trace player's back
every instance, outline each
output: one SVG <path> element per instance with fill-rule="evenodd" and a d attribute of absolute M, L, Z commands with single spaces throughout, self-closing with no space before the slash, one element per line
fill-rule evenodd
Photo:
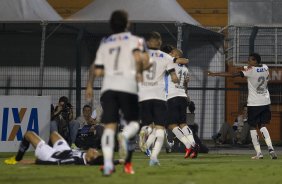
<path fill-rule="evenodd" d="M 248 106 L 266 105 L 270 104 L 270 97 L 267 85 L 268 84 L 269 76 L 269 70 L 266 64 L 260 65 L 262 66 L 245 67 L 244 75 L 247 77 L 248 83 L 248 88 L 249 92 L 248 97 Z"/>
<path fill-rule="evenodd" d="M 175 70 L 177 77 L 179 81 L 179 82 L 175 84 L 172 80 L 170 76 L 168 76 L 168 83 L 167 98 L 169 99 L 178 96 L 186 97 L 185 88 L 185 82 L 187 82 L 186 79 L 189 75 L 189 71 L 187 67 L 184 65 L 179 64 L 175 64 Z"/>
<path fill-rule="evenodd" d="M 173 58 L 169 55 L 159 50 L 154 50 L 150 49 L 149 52 L 151 59 L 153 63 L 150 69 L 145 71 L 143 71 L 143 81 L 139 86 L 139 97 L 140 101 L 142 101 L 150 99 L 156 99 L 165 100 L 165 82 L 164 80 L 165 72 L 171 69 L 174 69 L 175 66 L 173 62 Z"/>
<path fill-rule="evenodd" d="M 115 34 L 103 39 L 97 53 L 95 65 L 104 65 L 104 79 L 103 84 L 102 91 L 110 90 L 114 90 L 126 92 L 131 93 L 137 93 L 136 72 L 136 66 L 135 61 L 133 55 L 133 50 L 139 48 L 143 47 L 144 40 L 138 37 L 134 36 L 128 32 Z"/>

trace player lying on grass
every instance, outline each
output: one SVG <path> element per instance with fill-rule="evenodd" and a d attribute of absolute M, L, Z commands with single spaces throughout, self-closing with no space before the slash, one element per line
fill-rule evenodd
<path fill-rule="evenodd" d="M 22 160 L 24 155 L 30 144 L 35 148 L 35 155 L 36 159 L 33 163 L 37 164 L 58 165 L 66 164 L 85 165 L 103 165 L 103 157 L 96 149 L 90 148 L 86 151 L 72 150 L 67 143 L 63 138 L 63 137 L 56 132 L 52 132 L 50 136 L 50 140 L 54 147 L 52 147 L 45 143 L 45 141 L 40 138 L 36 133 L 31 131 L 27 131 L 24 136 L 23 140 L 20 144 L 19 149 L 17 155 L 3 161 L 5 162 L 3 163 L 12 165 L 16 164 Z M 114 163 L 117 164 L 121 164 L 125 161 L 121 160 L 115 160 Z"/>

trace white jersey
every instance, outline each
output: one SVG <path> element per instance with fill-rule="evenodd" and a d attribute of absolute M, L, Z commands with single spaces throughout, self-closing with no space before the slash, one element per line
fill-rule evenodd
<path fill-rule="evenodd" d="M 174 83 L 172 82 L 170 74 L 168 77 L 168 84 L 167 95 L 167 99 L 169 99 L 175 97 L 185 97 L 187 96 L 185 92 L 185 84 L 186 80 L 184 79 L 187 79 L 189 75 L 189 71 L 187 67 L 185 65 L 175 64 L 175 71 L 179 81 L 178 83 Z"/>
<path fill-rule="evenodd" d="M 164 79 L 166 71 L 168 71 L 173 70 L 175 66 L 173 62 L 174 58 L 167 54 L 159 50 L 151 50 L 150 48 L 149 52 L 151 59 L 153 63 L 152 67 L 149 70 L 143 71 L 143 82 L 139 84 L 139 101 L 152 100 L 150 99 L 166 100 L 165 89 L 165 83 Z"/>
<path fill-rule="evenodd" d="M 137 94 L 136 69 L 136 65 L 135 60 L 133 56 L 133 51 L 136 49 L 143 51 L 145 50 L 144 41 L 142 38 L 135 36 L 128 32 L 124 32 L 122 33 L 114 34 L 102 40 L 99 48 L 96 55 L 95 64 L 96 67 L 104 67 L 104 76 L 102 89 L 102 93 L 107 90 L 111 90 Z"/>
<path fill-rule="evenodd" d="M 258 106 L 269 105 L 270 103 L 270 96 L 267 85 L 269 78 L 269 71 L 268 66 L 264 64 L 260 67 L 250 67 L 245 66 L 243 71 L 242 71 L 245 77 L 247 77 L 248 85 L 248 106 Z"/>

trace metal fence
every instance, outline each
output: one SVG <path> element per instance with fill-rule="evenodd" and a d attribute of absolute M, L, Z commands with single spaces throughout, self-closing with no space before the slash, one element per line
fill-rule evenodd
<path fill-rule="evenodd" d="M 226 60 L 231 61 L 236 65 L 241 65 L 246 64 L 249 52 L 256 52 L 260 53 L 262 57 L 262 61 L 270 66 L 282 66 L 282 26 L 240 26 L 229 26 L 228 29 L 228 35 L 227 39 L 228 45 L 227 52 L 227 56 Z"/>

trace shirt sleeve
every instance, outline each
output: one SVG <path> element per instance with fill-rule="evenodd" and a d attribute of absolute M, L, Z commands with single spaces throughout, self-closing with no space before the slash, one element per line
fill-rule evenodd
<path fill-rule="evenodd" d="M 243 68 L 242 72 L 245 77 L 250 77 L 251 73 L 252 75 L 253 67 L 248 66 L 244 66 L 244 70 Z"/>

